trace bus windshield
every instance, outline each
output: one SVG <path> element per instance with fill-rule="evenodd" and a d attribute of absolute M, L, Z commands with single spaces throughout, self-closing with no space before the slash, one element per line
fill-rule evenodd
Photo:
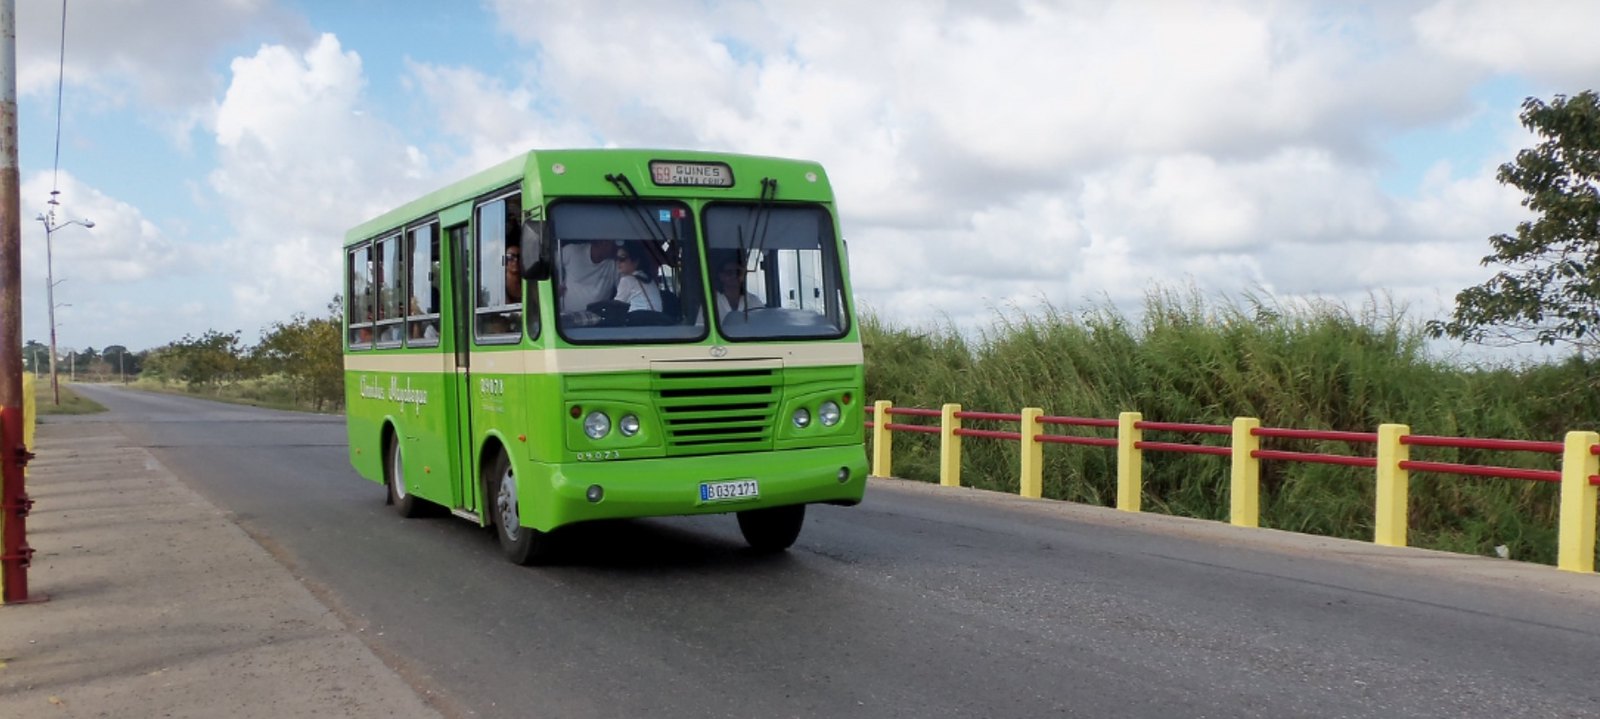
<path fill-rule="evenodd" d="M 551 210 L 551 233 L 558 253 L 555 274 L 560 331 L 573 342 L 652 342 L 697 341 L 707 333 L 700 312 L 705 293 L 691 212 L 682 203 L 654 201 L 590 202 L 569 201 L 554 204 Z"/>
<path fill-rule="evenodd" d="M 822 206 L 743 203 L 716 203 L 704 210 L 705 234 L 711 273 L 715 276 L 714 298 L 720 333 L 731 340 L 794 338 L 835 338 L 843 336 L 848 328 L 840 260 L 831 217 Z"/>

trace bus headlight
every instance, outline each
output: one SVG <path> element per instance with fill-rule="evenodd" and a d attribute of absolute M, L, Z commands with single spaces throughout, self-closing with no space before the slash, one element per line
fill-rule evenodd
<path fill-rule="evenodd" d="M 590 439 L 598 440 L 607 435 L 610 430 L 611 422 L 608 416 L 600 411 L 592 411 L 584 419 L 584 432 Z"/>
<path fill-rule="evenodd" d="M 640 422 L 638 416 L 631 414 L 627 414 L 620 418 L 618 425 L 619 430 L 624 437 L 634 437 L 640 430 Z"/>
<path fill-rule="evenodd" d="M 795 427 L 802 429 L 808 427 L 811 422 L 811 416 L 808 410 L 802 407 L 796 410 L 793 415 L 792 420 Z"/>
<path fill-rule="evenodd" d="M 830 400 L 822 403 L 819 408 L 819 419 L 824 427 L 831 427 L 837 424 L 841 420 L 842 414 L 839 405 Z"/>

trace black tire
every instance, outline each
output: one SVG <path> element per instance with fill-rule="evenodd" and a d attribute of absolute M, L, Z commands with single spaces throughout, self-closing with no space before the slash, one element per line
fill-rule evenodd
<path fill-rule="evenodd" d="M 388 501 L 399 515 L 406 518 L 415 518 L 423 516 L 426 506 L 425 502 L 411 494 L 405 479 L 401 446 L 398 437 L 390 436 L 385 444 L 383 468 L 385 481 L 388 493 Z"/>
<path fill-rule="evenodd" d="M 519 565 L 544 564 L 551 556 L 551 540 L 546 533 L 521 525 L 517 500 L 518 495 L 515 475 L 505 454 L 500 451 L 488 468 L 487 485 L 491 506 L 492 522 L 496 529 L 496 535 L 503 553 L 508 560 Z"/>
<path fill-rule="evenodd" d="M 806 506 L 802 504 L 737 512 L 737 520 L 742 534 L 751 547 L 760 552 L 781 552 L 793 545 L 803 526 Z"/>

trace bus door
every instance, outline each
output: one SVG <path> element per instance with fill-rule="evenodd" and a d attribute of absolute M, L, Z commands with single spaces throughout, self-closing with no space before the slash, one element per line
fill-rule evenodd
<path fill-rule="evenodd" d="M 471 345 L 473 340 L 472 255 L 467 224 L 459 224 L 447 229 L 453 267 L 451 286 L 453 290 L 451 320 L 454 352 L 450 356 L 453 401 L 449 414 L 454 419 L 447 431 L 451 437 L 453 465 L 452 478 L 452 508 L 478 514 L 482 505 L 474 464 L 472 414 L 471 408 L 473 397 L 470 368 Z"/>

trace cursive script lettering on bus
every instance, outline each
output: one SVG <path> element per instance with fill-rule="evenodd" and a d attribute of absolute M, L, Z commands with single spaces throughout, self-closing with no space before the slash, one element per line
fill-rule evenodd
<path fill-rule="evenodd" d="M 411 387 L 411 378 L 406 378 L 403 387 L 399 377 L 390 376 L 387 389 L 383 386 L 381 378 L 361 375 L 358 380 L 358 391 L 361 398 L 398 402 L 403 406 L 407 404 L 413 405 L 415 412 L 420 414 L 421 408 L 428 404 L 428 390 Z"/>
<path fill-rule="evenodd" d="M 372 383 L 369 383 L 369 377 L 363 374 L 359 379 L 359 393 L 362 398 L 373 399 L 384 399 L 384 392 L 382 387 L 375 378 Z"/>
<path fill-rule="evenodd" d="M 422 406 L 428 404 L 428 394 L 426 390 L 412 388 L 410 378 L 406 378 L 404 387 L 400 386 L 398 377 L 390 377 L 389 399 L 404 404 L 414 404 L 419 413 Z"/>

